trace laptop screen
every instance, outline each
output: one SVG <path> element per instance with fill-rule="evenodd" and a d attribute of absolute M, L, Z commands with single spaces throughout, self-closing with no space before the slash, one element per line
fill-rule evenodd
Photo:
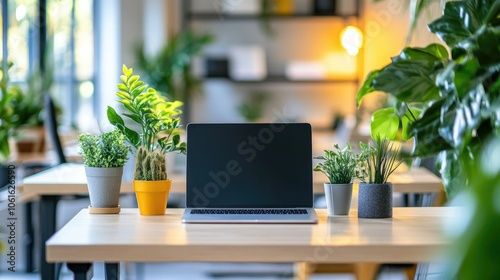
<path fill-rule="evenodd" d="M 311 126 L 305 123 L 247 123 L 231 124 L 227 123 L 211 124 L 200 124 L 187 125 L 187 177 L 186 206 L 190 208 L 281 208 L 312 207 L 313 203 L 312 178 L 312 159 Z"/>

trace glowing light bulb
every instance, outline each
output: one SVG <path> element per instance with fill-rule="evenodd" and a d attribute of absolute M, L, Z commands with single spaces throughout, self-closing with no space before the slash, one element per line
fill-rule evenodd
<path fill-rule="evenodd" d="M 349 55 L 354 56 L 358 54 L 360 48 L 362 47 L 363 43 L 363 35 L 359 28 L 358 28 L 354 26 L 347 26 L 341 31 L 340 35 L 341 39 L 341 43 L 342 45 Z"/>

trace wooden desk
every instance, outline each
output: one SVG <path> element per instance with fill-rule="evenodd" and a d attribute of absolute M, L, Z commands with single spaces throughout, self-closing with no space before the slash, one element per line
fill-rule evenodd
<path fill-rule="evenodd" d="M 357 211 L 351 211 L 351 216 L 340 216 L 328 217 L 324 209 L 317 210 L 319 221 L 318 225 L 262 224 L 182 224 L 180 220 L 183 209 L 167 209 L 167 214 L 163 216 L 140 216 L 137 209 L 123 209 L 119 215 L 91 215 L 85 208 L 51 238 L 46 242 L 48 262 L 71 262 L 71 267 L 79 273 L 95 261 L 103 261 L 107 263 L 108 272 L 116 274 L 119 261 L 132 262 L 300 262 L 323 263 L 368 262 L 384 262 L 399 263 L 429 261 L 433 259 L 434 254 L 442 249 L 449 241 L 442 236 L 440 221 L 458 216 L 459 208 L 427 207 L 425 208 L 394 208 L 393 219 L 357 219 Z"/>
<path fill-rule="evenodd" d="M 88 192 L 84 168 L 83 164 L 76 164 L 66 163 L 31 176 L 24 179 L 23 186 L 19 188 L 23 193 L 35 195 L 40 197 L 40 223 L 43 225 L 41 233 L 41 238 L 42 244 L 52 236 L 55 231 L 56 225 L 56 207 L 61 195 L 87 194 Z M 394 192 L 421 193 L 436 193 L 442 191 L 442 184 L 440 179 L 425 169 L 419 168 L 415 168 L 409 172 L 399 171 L 391 177 L 394 187 Z M 42 245 L 40 252 L 42 278 L 47 279 L 53 279 L 55 274 L 55 269 L 53 265 L 49 265 L 45 260 L 45 249 Z M 176 193 L 185 193 L 186 179 L 185 175 L 177 174 L 171 174 L 172 184 L 171 192 Z M 314 192 L 319 193 L 324 193 L 323 183 L 326 182 L 326 177 L 322 173 L 314 172 Z M 123 182 L 121 192 L 126 193 L 133 193 L 132 182 Z"/>

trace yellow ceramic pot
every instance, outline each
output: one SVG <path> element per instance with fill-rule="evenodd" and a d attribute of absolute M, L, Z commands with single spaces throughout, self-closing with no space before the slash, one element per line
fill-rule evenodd
<path fill-rule="evenodd" d="M 133 183 L 135 191 L 139 209 L 141 215 L 164 215 L 166 208 L 167 204 L 168 196 L 171 186 L 171 179 L 166 180 L 152 181 L 146 181 L 134 180 Z"/>

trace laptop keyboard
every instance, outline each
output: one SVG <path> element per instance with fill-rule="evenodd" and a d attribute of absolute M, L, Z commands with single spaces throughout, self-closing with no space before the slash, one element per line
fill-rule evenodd
<path fill-rule="evenodd" d="M 308 214 L 307 209 L 192 209 L 190 214 Z"/>

